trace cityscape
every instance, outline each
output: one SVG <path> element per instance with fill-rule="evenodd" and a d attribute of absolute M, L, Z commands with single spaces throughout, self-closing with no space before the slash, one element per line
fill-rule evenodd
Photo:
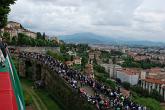
<path fill-rule="evenodd" d="M 164 22 L 165 14 L 163 13 L 165 9 L 162 5 L 165 1 L 159 0 L 156 2 L 153 0 L 136 0 L 133 2 L 129 0 L 124 2 L 121 0 L 86 1 L 80 0 L 76 1 L 72 0 L 68 2 L 67 0 L 45 1 L 41 0 L 37 1 L 27 0 L 7 0 L 5 1 L 0 1 L 0 82 L 0 110 L 87 110 L 165 110 L 165 43 L 164 39 L 165 33 Z M 38 4 L 35 8 L 34 4 Z M 109 14 L 109 17 L 104 16 Z M 72 15 L 76 15 L 74 18 Z"/>

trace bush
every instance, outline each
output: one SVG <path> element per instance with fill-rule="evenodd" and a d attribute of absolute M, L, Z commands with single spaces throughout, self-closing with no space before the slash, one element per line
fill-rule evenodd
<path fill-rule="evenodd" d="M 111 80 L 106 78 L 107 77 L 97 75 L 96 78 L 97 76 L 97 80 L 102 82 L 109 86 L 110 86 L 111 89 L 115 89 L 117 85 L 115 84 L 117 83 Z"/>
<path fill-rule="evenodd" d="M 158 90 L 152 90 L 150 94 L 150 98 L 151 97 L 157 100 L 158 101 L 164 102 L 163 101 L 163 96 L 160 95 L 157 91 Z"/>
<path fill-rule="evenodd" d="M 139 104 L 145 106 L 151 110 L 162 110 L 159 102 L 153 99 L 149 98 L 136 98 L 134 101 Z"/>
<path fill-rule="evenodd" d="M 28 94 L 25 90 L 23 91 L 24 93 L 25 105 L 28 106 L 31 104 L 32 104 L 32 96 L 31 98 L 30 94 Z"/>
<path fill-rule="evenodd" d="M 132 88 L 131 86 L 131 90 L 137 93 L 139 96 L 144 97 L 149 97 L 157 100 L 158 101 L 162 102 L 163 101 L 163 97 L 156 91 L 158 90 L 152 90 L 149 94 L 149 91 L 144 89 L 141 87 L 137 86 L 133 86 Z"/>
<path fill-rule="evenodd" d="M 126 82 L 123 82 L 122 85 L 125 89 L 130 90 L 131 86 L 130 83 Z"/>
<path fill-rule="evenodd" d="M 61 55 L 57 53 L 51 51 L 47 51 L 47 54 L 60 61 L 64 61 L 64 57 Z"/>
<path fill-rule="evenodd" d="M 146 90 L 139 86 L 134 86 L 130 88 L 132 89 L 132 90 L 137 93 L 141 96 L 145 97 L 149 97 L 149 93 L 148 90 Z"/>
<path fill-rule="evenodd" d="M 113 89 L 115 89 L 117 85 L 116 84 L 114 81 L 110 80 L 106 80 L 106 83 Z"/>

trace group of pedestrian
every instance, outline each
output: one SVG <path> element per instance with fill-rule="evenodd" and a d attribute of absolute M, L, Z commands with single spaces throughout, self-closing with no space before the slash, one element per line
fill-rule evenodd
<path fill-rule="evenodd" d="M 83 74 L 76 70 L 70 68 L 61 62 L 57 60 L 50 56 L 38 53 L 25 52 L 21 52 L 20 55 L 20 57 L 26 58 L 30 58 L 38 60 L 47 65 L 48 65 L 51 70 L 55 73 L 56 73 L 62 78 L 69 84 L 70 84 L 73 89 L 78 91 L 80 92 L 82 97 L 84 97 L 90 102 L 93 104 L 95 104 L 98 109 L 101 110 L 150 110 L 145 106 L 144 106 L 137 104 L 131 100 L 132 99 L 128 96 L 124 96 L 120 91 L 120 89 L 115 89 L 115 90 L 94 79 L 87 76 L 88 75 Z M 81 88 L 85 86 L 88 86 L 93 89 L 94 93 L 95 94 L 90 96 L 86 91 Z"/>
<path fill-rule="evenodd" d="M 0 36 L 0 63 L 2 67 L 5 67 L 5 59 L 7 54 L 6 53 L 6 45 L 7 47 L 6 43 L 4 43 L 2 38 Z"/>

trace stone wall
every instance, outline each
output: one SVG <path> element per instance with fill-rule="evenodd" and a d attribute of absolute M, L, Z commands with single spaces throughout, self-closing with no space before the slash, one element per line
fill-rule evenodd
<path fill-rule="evenodd" d="M 17 51 L 21 51 L 32 52 L 41 53 L 45 54 L 48 50 L 55 52 L 60 52 L 60 47 L 21 47 L 13 46 L 9 46 L 9 48 L 13 48 L 17 50 Z"/>
<path fill-rule="evenodd" d="M 58 74 L 51 71 L 47 65 L 45 65 L 38 61 L 35 61 L 31 59 L 23 59 L 19 58 L 19 72 L 20 76 L 27 78 L 26 77 L 26 61 L 31 62 L 32 70 L 32 79 L 30 80 L 36 80 L 36 76 L 37 74 L 36 69 L 37 71 L 37 66 L 35 65 L 40 65 L 41 67 L 41 79 L 44 81 L 46 90 L 49 91 L 50 94 L 53 99 L 65 110 L 96 110 L 96 107 L 93 105 L 87 102 L 87 100 L 82 97 L 80 97 L 79 91 L 75 90 L 76 89 L 71 88 L 65 80 L 58 76 Z"/>

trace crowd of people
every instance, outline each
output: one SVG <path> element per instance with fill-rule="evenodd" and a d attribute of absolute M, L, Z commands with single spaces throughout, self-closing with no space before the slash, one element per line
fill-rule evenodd
<path fill-rule="evenodd" d="M 20 53 L 20 57 L 26 58 L 30 58 L 38 60 L 47 65 L 48 65 L 51 70 L 55 73 L 56 73 L 62 78 L 70 84 L 72 88 L 77 90 L 81 93 L 81 97 L 85 97 L 87 100 L 93 104 L 95 104 L 98 109 L 101 110 L 150 110 L 145 106 L 143 106 L 135 103 L 131 100 L 129 96 L 124 96 L 120 91 L 120 89 L 114 90 L 100 82 L 83 74 L 76 70 L 74 70 L 70 68 L 61 62 L 55 59 L 50 56 L 38 53 L 22 52 Z M 94 93 L 91 97 L 84 89 L 81 88 L 84 86 L 88 86 L 93 89 Z M 43 80 L 42 82 L 44 82 Z"/>
<path fill-rule="evenodd" d="M 0 63 L 2 67 L 5 67 L 5 63 L 6 53 L 6 45 L 7 47 L 6 42 L 5 44 L 0 36 Z"/>

